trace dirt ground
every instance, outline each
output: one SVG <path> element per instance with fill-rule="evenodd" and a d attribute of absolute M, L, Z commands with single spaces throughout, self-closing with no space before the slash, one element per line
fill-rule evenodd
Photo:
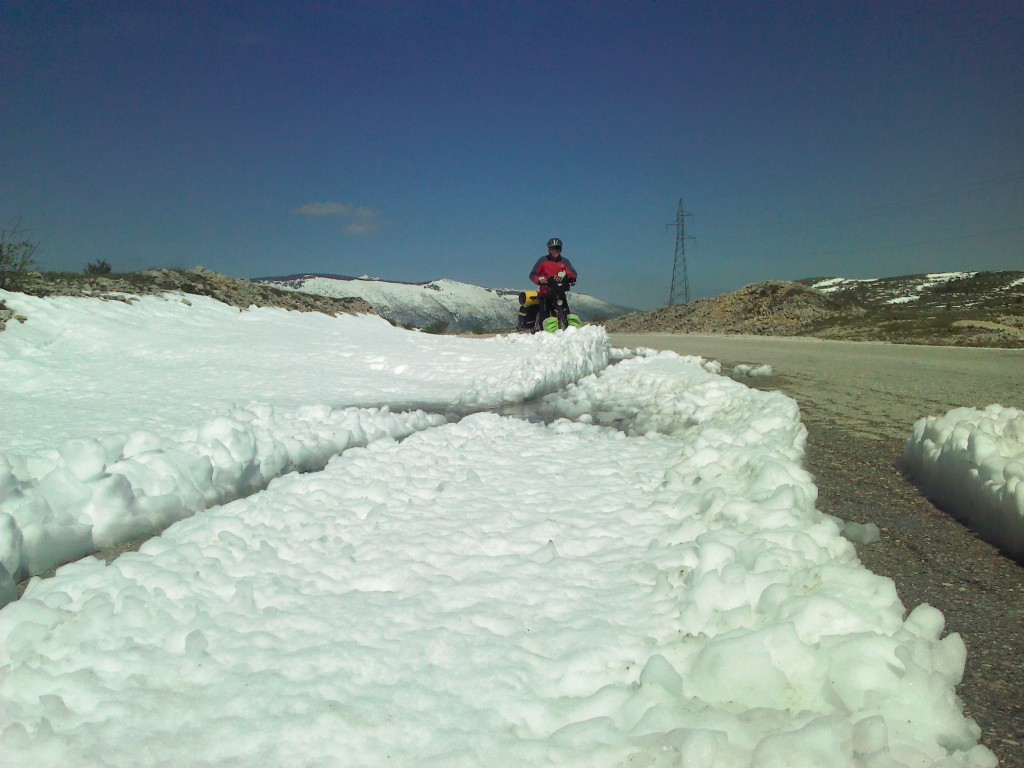
<path fill-rule="evenodd" d="M 894 467 L 915 420 L 962 406 L 983 407 L 992 403 L 1024 408 L 1024 350 L 905 346 L 866 342 L 836 342 L 802 338 L 663 334 L 611 335 L 616 346 L 664 349 L 720 360 L 725 374 L 739 363 L 771 365 L 772 376 L 739 379 L 753 387 L 784 392 L 798 401 L 808 433 L 807 467 L 815 476 L 819 491 L 818 509 L 846 520 L 877 523 L 883 534 L 880 543 L 857 547 L 862 562 L 874 572 L 892 578 L 907 609 L 926 602 L 940 609 L 946 617 L 948 632 L 959 632 L 968 649 L 965 677 L 958 689 L 965 711 L 982 729 L 981 742 L 994 751 L 1005 768 L 1024 768 L 1024 568 L 928 502 Z"/>

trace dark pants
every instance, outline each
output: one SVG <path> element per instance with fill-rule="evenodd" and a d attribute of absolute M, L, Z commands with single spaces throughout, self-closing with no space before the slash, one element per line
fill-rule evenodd
<path fill-rule="evenodd" d="M 543 320 L 549 317 L 557 306 L 556 301 L 558 300 L 554 294 L 539 295 L 539 308 L 535 325 L 535 330 L 543 330 Z M 567 295 L 563 299 L 563 305 L 566 315 L 570 311 L 568 306 Z"/>

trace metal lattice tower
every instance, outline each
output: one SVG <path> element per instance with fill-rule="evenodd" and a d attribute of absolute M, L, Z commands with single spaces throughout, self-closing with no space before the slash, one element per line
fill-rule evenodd
<path fill-rule="evenodd" d="M 673 268 L 669 302 L 669 306 L 681 303 L 689 303 L 690 299 L 688 271 L 685 250 L 685 241 L 695 239 L 685 234 L 685 222 L 687 217 L 692 217 L 692 214 L 684 210 L 683 199 L 679 198 L 677 217 L 675 222 L 677 233 L 676 247 Z"/>

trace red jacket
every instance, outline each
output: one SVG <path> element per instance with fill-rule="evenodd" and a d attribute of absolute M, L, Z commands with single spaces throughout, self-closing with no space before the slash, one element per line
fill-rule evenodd
<path fill-rule="evenodd" d="M 571 282 L 575 282 L 577 278 L 577 274 L 570 261 L 566 257 L 553 258 L 549 255 L 545 255 L 536 262 L 530 274 L 530 280 L 536 284 L 541 285 L 540 278 L 543 277 L 550 279 L 555 278 L 561 270 L 565 272 L 565 279 Z"/>

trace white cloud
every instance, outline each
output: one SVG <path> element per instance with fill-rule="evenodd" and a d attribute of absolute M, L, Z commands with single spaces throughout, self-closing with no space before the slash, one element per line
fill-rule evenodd
<path fill-rule="evenodd" d="M 376 231 L 381 227 L 382 219 L 379 212 L 371 208 L 355 206 L 347 203 L 329 202 L 309 203 L 293 210 L 296 215 L 317 218 L 332 218 L 339 219 L 345 222 L 345 231 L 351 234 L 367 234 Z"/>

